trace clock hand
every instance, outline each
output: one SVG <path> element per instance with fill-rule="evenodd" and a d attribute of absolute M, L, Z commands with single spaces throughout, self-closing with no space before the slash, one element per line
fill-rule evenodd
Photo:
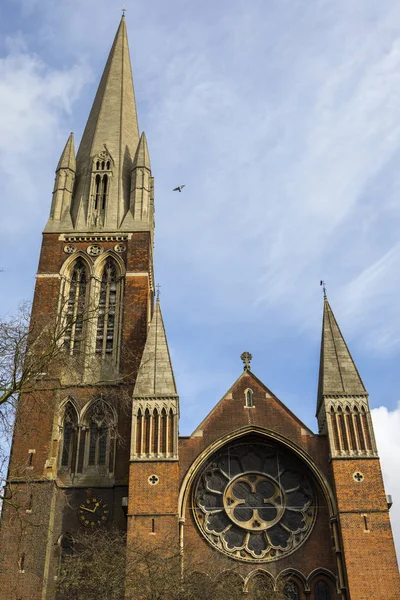
<path fill-rule="evenodd" d="M 95 513 L 100 503 L 98 501 L 95 505 L 94 509 L 90 509 L 83 506 L 80 506 L 80 509 L 88 512 Z"/>

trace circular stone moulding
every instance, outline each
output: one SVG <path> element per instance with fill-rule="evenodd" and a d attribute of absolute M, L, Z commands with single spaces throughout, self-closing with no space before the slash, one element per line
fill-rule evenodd
<path fill-rule="evenodd" d="M 288 450 L 272 443 L 254 442 L 244 442 L 229 445 L 217 452 L 201 469 L 194 486 L 192 499 L 196 523 L 204 537 L 217 549 L 233 558 L 245 561 L 266 562 L 279 559 L 295 551 L 309 537 L 315 522 L 317 510 L 316 497 L 310 472 L 304 464 Z"/>
<path fill-rule="evenodd" d="M 93 244 L 93 245 L 88 246 L 87 251 L 88 254 L 92 256 L 96 256 L 100 255 L 103 251 L 103 247 L 101 245 L 97 244 Z"/>

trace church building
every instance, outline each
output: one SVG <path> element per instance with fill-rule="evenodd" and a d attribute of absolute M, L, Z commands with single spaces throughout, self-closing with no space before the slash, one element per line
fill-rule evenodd
<path fill-rule="evenodd" d="M 226 382 L 227 391 L 190 436 L 179 436 L 180 405 L 159 299 L 155 295 L 153 257 L 154 235 L 154 182 L 146 136 L 139 129 L 125 20 L 122 16 L 77 153 L 72 132 L 57 165 L 49 219 L 44 229 L 32 310 L 31 356 L 53 343 L 60 351 L 46 366 L 32 389 L 25 389 L 19 401 L 8 476 L 8 491 L 13 501 L 4 504 L 0 534 L 0 600 L 56 600 L 55 584 L 61 557 L 75 531 L 116 527 L 127 533 L 127 547 L 170 539 L 180 550 L 183 567 L 200 555 L 205 565 L 218 564 L 219 557 L 233 569 L 244 595 L 263 578 L 276 587 L 279 581 L 288 581 L 287 598 L 293 600 L 399 600 L 400 580 L 389 515 L 390 502 L 385 493 L 368 400 L 368 394 L 325 293 L 316 413 L 315 434 L 253 373 L 249 351 L 237 357 L 238 379 Z"/>

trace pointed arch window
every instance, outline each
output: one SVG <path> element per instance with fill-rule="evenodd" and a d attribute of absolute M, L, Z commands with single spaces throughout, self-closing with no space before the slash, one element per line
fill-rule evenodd
<path fill-rule="evenodd" d="M 95 402 L 89 411 L 86 419 L 88 436 L 87 441 L 86 458 L 84 468 L 91 470 L 99 467 L 102 472 L 106 471 L 113 472 L 114 468 L 114 452 L 116 424 L 114 416 L 111 410 L 104 401 L 100 400 Z"/>
<path fill-rule="evenodd" d="M 84 332 L 85 314 L 87 303 L 87 287 L 88 279 L 87 268 L 82 258 L 78 258 L 74 264 L 72 270 L 68 292 L 66 300 L 66 312 L 64 342 L 64 347 L 71 355 L 79 353 L 83 348 L 83 338 Z"/>
<path fill-rule="evenodd" d="M 76 411 L 71 402 L 68 402 L 65 409 L 62 428 L 63 428 L 62 448 L 61 457 L 61 468 L 67 468 L 70 472 L 75 472 L 77 445 L 77 437 L 78 429 L 77 431 L 78 419 Z"/>
<path fill-rule="evenodd" d="M 247 389 L 245 392 L 246 406 L 246 408 L 250 408 L 254 407 L 253 396 L 253 392 L 251 389 Z"/>
<path fill-rule="evenodd" d="M 100 288 L 97 328 L 96 345 L 96 352 L 104 357 L 108 354 L 112 354 L 116 344 L 116 335 L 118 290 L 117 271 L 116 264 L 112 258 L 108 258 L 104 268 Z"/>
<path fill-rule="evenodd" d="M 326 582 L 324 581 L 320 581 L 315 585 L 314 590 L 314 600 L 331 600 L 331 593 L 330 588 Z"/>

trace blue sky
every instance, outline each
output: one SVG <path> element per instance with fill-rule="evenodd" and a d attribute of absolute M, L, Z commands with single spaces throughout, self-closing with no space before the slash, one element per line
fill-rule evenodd
<path fill-rule="evenodd" d="M 193 2 L 182 0 L 127 3 L 127 21 L 140 128 L 146 131 L 156 183 L 156 278 L 162 287 L 162 307 L 181 400 L 181 433 L 189 434 L 241 373 L 240 353 L 248 349 L 253 355 L 253 370 L 272 391 L 315 431 L 315 411 L 322 309 L 321 278 L 327 282 L 329 299 L 370 395 L 387 490 L 395 499 L 391 517 L 400 544 L 400 435 L 400 312 L 398 308 L 400 276 L 400 5 L 392 0 L 252 0 L 251 4 L 233 0 Z M 101 0 L 3 0 L 0 7 L 0 172 L 3 210 L 0 225 L 0 279 L 3 313 L 13 312 L 20 301 L 32 296 L 43 227 L 48 217 L 55 167 L 70 130 L 79 141 L 120 16 L 120 2 Z M 172 187 L 185 182 L 184 194 L 171 193 Z"/>

